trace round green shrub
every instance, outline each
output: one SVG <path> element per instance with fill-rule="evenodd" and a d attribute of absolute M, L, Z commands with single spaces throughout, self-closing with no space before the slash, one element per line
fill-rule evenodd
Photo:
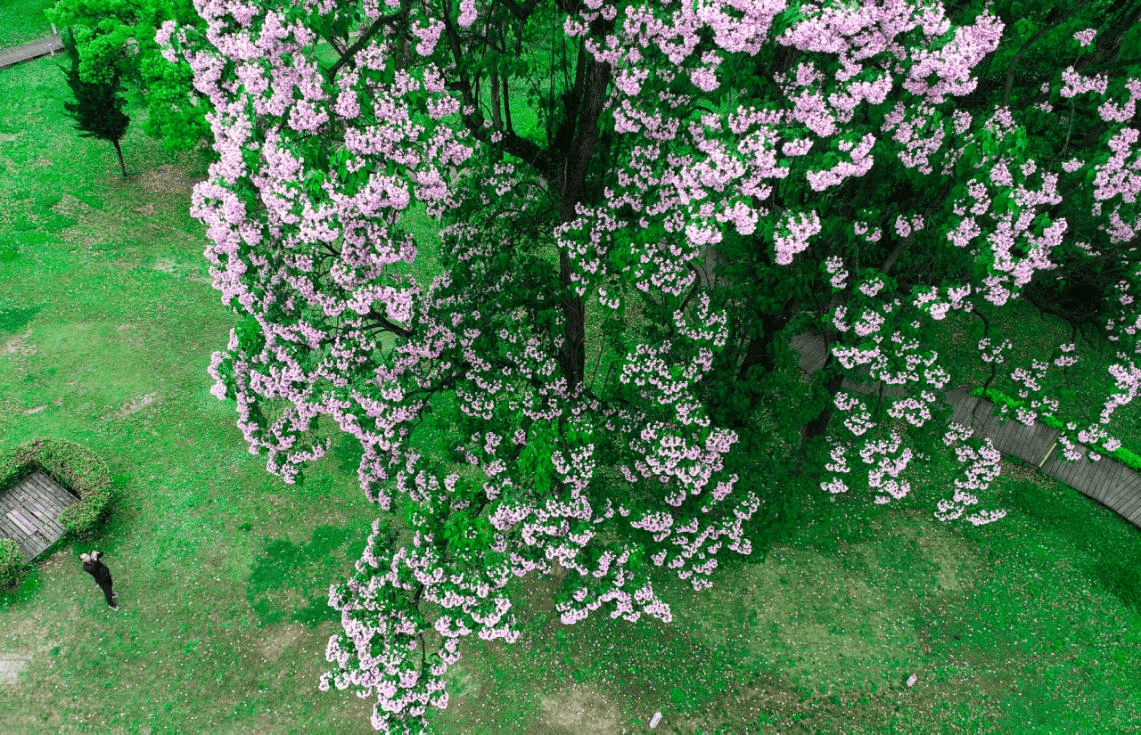
<path fill-rule="evenodd" d="M 86 446 L 72 441 L 53 439 L 36 439 L 0 455 L 0 488 L 10 487 L 40 468 L 53 479 L 78 497 L 80 501 L 65 509 L 60 515 L 60 524 L 73 536 L 80 538 L 93 538 L 106 518 L 112 499 L 111 476 L 106 462 Z"/>
<path fill-rule="evenodd" d="M 0 590 L 7 589 L 18 584 L 28 569 L 28 565 L 23 558 L 21 550 L 15 541 L 8 539 L 0 539 Z"/>

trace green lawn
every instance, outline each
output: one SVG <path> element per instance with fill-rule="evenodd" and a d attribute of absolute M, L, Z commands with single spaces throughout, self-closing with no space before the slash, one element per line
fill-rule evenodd
<path fill-rule="evenodd" d="M 121 181 L 111 146 L 75 136 L 61 110 L 66 88 L 51 59 L 0 72 L 0 306 L 0 449 L 43 435 L 83 441 L 109 460 L 121 497 L 98 544 L 63 542 L 16 591 L 0 596 L 0 658 L 27 657 L 14 686 L 0 691 L 0 733 L 101 732 L 209 733 L 368 732 L 371 703 L 346 692 L 318 693 L 326 636 L 337 626 L 322 603 L 328 582 L 348 569 L 361 547 L 374 511 L 356 486 L 350 453 L 340 453 L 310 471 L 304 488 L 283 486 L 246 450 L 232 408 L 209 395 L 208 359 L 225 344 L 231 317 L 206 279 L 202 227 L 187 216 L 190 181 L 204 172 L 197 157 L 166 154 L 134 124 L 123 146 L 131 179 Z M 659 586 L 674 604 L 673 624 L 613 622 L 604 616 L 564 628 L 550 604 L 551 580 L 517 580 L 526 634 L 516 646 L 470 641 L 452 674 L 451 705 L 434 719 L 443 733 L 640 733 L 657 710 L 664 716 L 655 732 L 1124 732 L 1141 719 L 1135 672 L 1141 670 L 1141 533 L 1104 508 L 1019 466 L 1009 465 L 996 490 L 1010 516 L 986 528 L 949 529 L 930 519 L 930 509 L 950 480 L 938 459 L 913 479 L 918 497 L 886 511 L 857 496 L 834 503 L 794 484 L 773 487 L 760 514 L 755 553 L 748 563 L 730 560 L 703 594 L 663 577 Z M 111 613 L 75 556 L 94 546 L 106 550 L 123 611 Z"/>
<path fill-rule="evenodd" d="M 46 36 L 51 35 L 51 25 L 44 15 L 44 11 L 55 6 L 55 0 L 0 0 L 0 48 L 17 45 Z"/>

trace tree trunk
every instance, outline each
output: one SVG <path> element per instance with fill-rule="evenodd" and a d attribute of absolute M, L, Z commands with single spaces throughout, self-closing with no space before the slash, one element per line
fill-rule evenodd
<path fill-rule="evenodd" d="M 119 141 L 113 139 L 112 143 L 117 154 L 121 170 L 121 176 L 125 179 L 127 175 L 124 160 Z"/>
<path fill-rule="evenodd" d="M 767 374 L 775 370 L 775 355 L 773 351 L 773 341 L 776 335 L 788 325 L 797 308 L 797 302 L 790 297 L 783 305 L 780 312 L 764 314 L 761 319 L 762 332 L 751 339 L 747 347 L 745 357 L 738 371 L 737 381 L 745 381 L 752 366 L 760 366 Z"/>
<path fill-rule="evenodd" d="M 579 51 L 574 92 L 567 106 L 568 113 L 573 113 L 573 122 L 567 127 L 573 130 L 573 136 L 562 153 L 561 181 L 557 182 L 561 204 L 560 220 L 568 223 L 577 216 L 576 208 L 585 198 L 585 185 L 589 166 L 597 148 L 600 135 L 599 118 L 604 105 L 611 74 L 609 64 L 595 60 L 582 44 Z M 570 257 L 564 252 L 560 252 L 560 279 L 564 293 L 562 308 L 564 319 L 564 343 L 560 351 L 559 363 L 571 393 L 582 385 L 585 369 L 585 313 L 583 301 L 572 289 Z"/>
<path fill-rule="evenodd" d="M 760 375 L 753 374 L 753 368 L 760 368 L 763 374 L 770 374 L 777 368 L 773 345 L 774 337 L 786 327 L 795 311 L 794 301 L 790 298 L 778 314 L 764 314 L 761 318 L 761 330 L 749 340 L 742 363 L 737 369 L 729 389 L 735 397 L 732 403 L 719 406 L 715 412 L 719 424 L 734 429 L 741 429 L 746 425 L 758 403 L 761 393 L 757 383 Z"/>
<path fill-rule="evenodd" d="M 818 414 L 803 427 L 798 447 L 802 451 L 813 440 L 825 435 L 834 407 L 834 398 L 842 386 L 844 378 L 843 374 L 835 374 L 825 380 L 825 387 L 828 397 L 828 401 Z"/>
<path fill-rule="evenodd" d="M 583 383 L 585 366 L 585 313 L 583 301 L 575 294 L 570 283 L 570 259 L 565 251 L 560 253 L 560 277 L 565 293 L 562 303 L 562 310 L 565 321 L 564 330 L 564 343 L 560 349 L 559 358 L 560 367 L 567 382 L 568 392 L 572 392 Z"/>

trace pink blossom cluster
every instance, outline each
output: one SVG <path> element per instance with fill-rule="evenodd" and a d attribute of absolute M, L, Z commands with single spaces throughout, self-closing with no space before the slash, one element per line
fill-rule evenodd
<path fill-rule="evenodd" d="M 947 137 L 943 126 L 936 124 L 933 114 L 934 109 L 926 103 L 910 107 L 899 101 L 893 110 L 885 117 L 881 128 L 881 132 L 892 133 L 892 140 L 899 144 L 896 155 L 906 168 L 915 169 L 921 173 L 930 174 L 935 170 L 931 160 L 942 150 Z"/>
<path fill-rule="evenodd" d="M 789 265 L 795 255 L 807 249 L 809 239 L 820 232 L 822 228 L 818 214 L 813 211 L 805 213 L 787 213 L 783 215 L 777 226 L 779 234 L 774 237 L 775 262 L 780 265 Z"/>
<path fill-rule="evenodd" d="M 1097 33 L 1097 30 L 1093 28 L 1088 28 L 1074 33 L 1072 37 L 1077 40 L 1080 46 L 1084 47 L 1089 45 L 1093 40 Z"/>
<path fill-rule="evenodd" d="M 986 56 L 994 52 L 998 46 L 1004 25 L 1000 19 L 987 11 L 976 17 L 974 25 L 956 27 L 952 39 L 936 50 L 920 50 L 913 57 L 915 63 L 909 68 L 909 78 L 902 86 L 913 94 L 924 96 L 927 101 L 936 104 L 942 102 L 947 95 L 962 96 L 974 91 L 977 81 L 971 75 L 972 69 Z M 936 82 L 930 85 L 927 80 L 935 76 Z"/>
<path fill-rule="evenodd" d="M 1015 411 L 1016 415 L 1019 421 L 1025 425 L 1032 426 L 1039 415 L 1052 415 L 1057 411 L 1059 403 L 1056 399 L 1050 398 L 1044 394 L 1044 380 L 1051 363 L 1043 361 L 1033 360 L 1028 368 L 1020 367 L 1013 370 L 1010 376 L 1011 380 L 1018 388 L 1018 396 L 1026 402 Z M 1006 409 L 1005 405 L 1002 410 Z"/>
<path fill-rule="evenodd" d="M 1099 115 L 1104 122 L 1128 124 L 1135 115 L 1138 102 L 1141 98 L 1141 79 L 1131 78 L 1124 85 L 1124 89 L 1128 94 L 1128 98 L 1124 101 L 1119 103 L 1107 98 L 1098 108 Z"/>
<path fill-rule="evenodd" d="M 866 175 L 874 163 L 874 157 L 869 155 L 875 142 L 875 137 L 869 132 L 853 150 L 848 143 L 850 161 L 841 161 L 831 168 L 823 171 L 810 171 L 805 174 L 811 188 L 815 191 L 823 191 L 831 187 L 840 185 L 847 178 Z M 839 144 L 840 150 L 845 151 L 845 141 Z"/>
<path fill-rule="evenodd" d="M 988 436 L 980 442 L 969 439 L 973 432 L 967 427 L 953 423 L 944 437 L 944 442 L 955 449 L 957 459 L 964 467 L 964 476 L 954 481 L 955 492 L 951 500 L 939 500 L 935 517 L 941 521 L 949 522 L 962 516 L 968 508 L 979 503 L 977 493 L 986 491 L 1001 472 L 1001 455 L 993 446 Z M 965 518 L 975 526 L 988 524 L 1006 516 L 1006 510 L 977 510 Z"/>
<path fill-rule="evenodd" d="M 1122 128 L 1107 142 L 1111 154 L 1105 162 L 1094 167 L 1095 173 L 1093 181 L 1095 188 L 1093 195 L 1096 200 L 1104 201 L 1119 197 L 1124 203 L 1134 204 L 1141 190 L 1141 158 L 1136 145 L 1140 134 L 1136 128 Z"/>
<path fill-rule="evenodd" d="M 870 467 L 868 474 L 868 487 L 881 493 L 875 496 L 874 502 L 881 505 L 888 503 L 893 499 L 903 499 L 910 491 L 910 484 L 907 480 L 901 479 L 900 475 L 906 470 L 914 456 L 913 451 L 903 445 L 902 437 L 896 431 L 891 431 L 887 437 L 865 443 L 859 452 L 862 461 Z"/>
<path fill-rule="evenodd" d="M 867 222 L 858 221 L 853 223 L 853 230 L 856 235 L 860 236 L 869 243 L 875 243 L 879 242 L 883 234 L 881 228 L 874 226 Z"/>
<path fill-rule="evenodd" d="M 824 267 L 830 278 L 830 284 L 834 289 L 841 290 L 846 287 L 846 283 L 849 273 L 844 267 L 844 261 L 838 256 L 829 256 L 824 263 Z"/>
<path fill-rule="evenodd" d="M 977 347 L 983 362 L 988 363 L 999 364 L 1003 363 L 1005 358 L 1003 353 L 1013 348 L 1013 344 L 1007 338 L 999 342 L 993 341 L 988 337 L 984 337 L 978 342 Z"/>
<path fill-rule="evenodd" d="M 1091 77 L 1086 77 L 1075 71 L 1074 67 L 1069 66 L 1062 73 L 1063 85 L 1059 94 L 1064 98 L 1070 98 L 1080 94 L 1092 92 L 1103 95 L 1107 92 L 1108 77 L 1102 73 Z"/>

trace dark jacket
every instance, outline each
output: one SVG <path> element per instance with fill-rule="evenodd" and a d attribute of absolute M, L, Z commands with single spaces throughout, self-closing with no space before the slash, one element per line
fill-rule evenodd
<path fill-rule="evenodd" d="M 112 578 L 109 568 L 101 562 L 102 552 L 97 552 L 93 555 L 93 560 L 89 562 L 84 562 L 83 567 L 85 571 L 93 576 L 99 585 L 110 584 Z"/>

